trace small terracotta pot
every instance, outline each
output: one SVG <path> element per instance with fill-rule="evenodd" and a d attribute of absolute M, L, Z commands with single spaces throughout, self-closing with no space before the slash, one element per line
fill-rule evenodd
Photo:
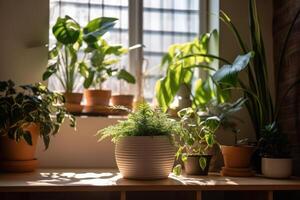
<path fill-rule="evenodd" d="M 134 95 L 113 95 L 111 98 L 112 105 L 119 106 L 117 105 L 123 106 L 127 108 L 132 109 L 133 105 L 133 103 Z"/>
<path fill-rule="evenodd" d="M 71 104 L 78 104 L 80 105 L 82 98 L 83 94 L 81 93 L 65 93 L 62 95 L 64 95 L 66 103 Z"/>
<path fill-rule="evenodd" d="M 185 172 L 188 175 L 204 175 L 204 176 L 208 175 L 208 174 L 210 163 L 212 156 L 210 155 L 188 155 L 187 160 L 184 162 Z M 206 168 L 205 166 L 204 171 L 200 166 L 199 161 L 200 157 L 205 157 L 206 161 Z"/>
<path fill-rule="evenodd" d="M 25 139 L 21 139 L 18 143 L 14 140 L 10 139 L 6 136 L 2 137 L 0 137 L 0 169 L 5 171 L 14 172 L 26 172 L 35 170 L 37 166 L 37 162 L 35 158 L 36 149 L 39 133 L 39 128 L 40 127 L 35 124 L 31 124 L 23 128 L 26 130 L 30 131 L 32 139 L 32 146 L 26 143 Z"/>
<path fill-rule="evenodd" d="M 292 159 L 290 158 L 267 158 L 263 157 L 262 160 L 262 173 L 265 177 L 272 178 L 281 178 L 279 179 L 285 178 L 289 178 L 292 174 Z"/>
<path fill-rule="evenodd" d="M 123 178 L 134 179 L 142 179 L 147 180 L 168 178 L 174 164 L 175 158 L 175 148 L 167 136 L 130 136 L 121 138 L 117 141 L 115 150 L 116 160 L 118 167 Z"/>
<path fill-rule="evenodd" d="M 242 146 L 228 146 L 222 145 L 221 147 L 222 155 L 223 153 L 224 163 L 226 168 L 249 168 L 251 160 L 251 157 L 255 149 L 255 147 L 251 146 L 246 146 L 248 145 Z"/>
<path fill-rule="evenodd" d="M 92 106 L 96 105 L 101 106 L 108 106 L 109 104 L 110 99 L 111 95 L 111 90 L 86 90 L 85 89 L 84 94 L 86 101 L 86 105 L 88 106 Z"/>

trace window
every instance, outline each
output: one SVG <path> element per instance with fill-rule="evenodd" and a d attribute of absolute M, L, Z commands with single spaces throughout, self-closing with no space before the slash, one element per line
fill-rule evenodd
<path fill-rule="evenodd" d="M 50 0 L 50 27 L 52 27 L 59 16 L 69 15 L 77 21 L 81 25 L 85 25 L 91 19 L 102 16 L 115 17 L 119 19 L 117 24 L 113 30 L 104 36 L 113 44 L 118 43 L 128 47 L 129 41 L 129 33 L 137 34 L 128 30 L 133 27 L 129 27 L 129 12 L 136 12 L 137 21 L 143 19 L 143 28 L 137 31 L 142 31 L 143 42 L 145 46 L 143 50 L 144 59 L 143 80 L 143 86 L 144 97 L 150 102 L 154 95 L 154 89 L 155 83 L 158 78 L 162 77 L 164 70 L 159 68 L 161 58 L 164 53 L 168 50 L 168 46 L 174 43 L 180 43 L 190 41 L 199 34 L 199 0 L 193 0 L 178 1 L 174 0 L 153 0 L 135 1 L 138 3 L 142 3 L 143 7 L 130 6 L 129 2 L 134 0 Z M 120 89 L 120 84 L 114 80 L 106 81 L 106 86 L 116 92 Z M 123 58 L 119 65 L 129 67 L 128 56 Z M 49 82 L 49 87 L 57 89 L 57 85 L 56 81 L 53 77 Z M 50 28 L 50 47 L 54 40 Z M 143 8 L 141 13 L 138 9 Z M 137 70 L 131 69 L 132 73 Z M 82 88 L 78 88 L 80 91 Z"/>

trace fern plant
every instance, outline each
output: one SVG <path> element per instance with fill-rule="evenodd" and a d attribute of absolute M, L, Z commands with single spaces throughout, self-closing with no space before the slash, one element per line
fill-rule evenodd
<path fill-rule="evenodd" d="M 111 137 L 113 142 L 116 142 L 119 138 L 129 136 L 169 136 L 171 139 L 180 129 L 180 123 L 173 119 L 169 118 L 167 114 L 163 112 L 159 109 L 152 109 L 149 104 L 145 103 L 140 104 L 135 112 L 131 112 L 128 116 L 128 120 L 120 121 L 115 125 L 113 125 L 98 131 L 96 135 L 99 137 L 99 142 L 108 137 Z"/>

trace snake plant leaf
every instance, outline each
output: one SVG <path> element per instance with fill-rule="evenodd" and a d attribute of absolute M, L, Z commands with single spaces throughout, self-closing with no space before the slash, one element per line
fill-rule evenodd
<path fill-rule="evenodd" d="M 116 18 L 104 17 L 99 17 L 101 18 L 97 18 L 89 22 L 83 29 L 83 40 L 87 43 L 93 43 L 98 41 L 98 39 L 111 29 L 113 28 L 117 20 Z"/>
<path fill-rule="evenodd" d="M 231 65 L 227 64 L 222 67 L 214 73 L 212 77 L 215 82 L 219 83 L 223 83 L 226 85 L 236 85 L 238 81 L 238 73 L 244 70 L 247 66 L 253 54 L 254 53 L 250 52 L 249 53 L 242 55 L 237 56 L 237 57 Z"/>
<path fill-rule="evenodd" d="M 134 76 L 124 69 L 122 69 L 118 71 L 117 75 L 117 79 L 120 80 L 124 80 L 129 83 L 134 84 L 135 84 L 136 81 Z"/>
<path fill-rule="evenodd" d="M 74 44 L 79 39 L 80 33 L 80 25 L 73 19 L 67 15 L 63 18 L 59 17 L 57 20 L 55 25 L 53 26 L 52 31 L 57 40 L 63 44 L 67 45 L 68 44 Z"/>

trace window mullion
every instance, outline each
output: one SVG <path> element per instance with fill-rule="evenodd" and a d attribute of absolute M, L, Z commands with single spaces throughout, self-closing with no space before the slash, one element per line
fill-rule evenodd
<path fill-rule="evenodd" d="M 136 44 L 143 44 L 143 1 L 141 0 L 129 0 L 129 20 L 128 18 L 129 24 L 128 30 L 129 36 L 129 46 L 132 46 Z M 143 96 L 143 48 L 140 48 L 130 51 L 129 56 L 129 71 L 136 75 L 136 84 L 135 88 L 132 88 L 132 90 L 136 91 L 136 100 L 140 100 Z"/>

